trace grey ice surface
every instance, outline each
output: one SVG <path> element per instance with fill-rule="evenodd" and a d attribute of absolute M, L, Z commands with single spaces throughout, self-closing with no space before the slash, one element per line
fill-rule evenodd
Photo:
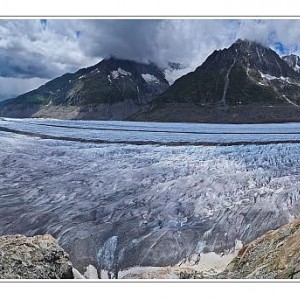
<path fill-rule="evenodd" d="M 175 144 L 202 144 L 211 143 L 215 144 L 252 143 L 285 142 L 300 142 L 300 127 L 299 123 L 270 124 L 213 124 L 177 123 L 137 122 L 115 121 L 72 121 L 48 119 L 14 119 L 0 118 L 0 127 L 4 127 L 11 130 L 17 130 L 26 133 L 33 133 L 39 135 L 45 135 L 56 138 L 69 138 L 93 142 L 97 141 L 106 142 L 142 143 Z"/>
<path fill-rule="evenodd" d="M 241 135 L 263 140 L 272 136 L 279 137 L 283 143 L 262 145 L 208 146 L 176 146 L 156 145 L 100 144 L 33 137 L 0 130 L 0 235 L 18 233 L 28 235 L 51 233 L 69 253 L 76 268 L 81 270 L 88 265 L 105 265 L 115 269 L 122 269 L 136 265 L 159 266 L 174 264 L 196 252 L 221 252 L 233 250 L 236 240 L 247 242 L 296 218 L 300 211 L 300 143 L 285 143 L 284 138 L 289 139 L 292 135 L 299 139 L 300 124 L 230 125 L 138 123 L 126 122 L 35 120 L 30 119 L 18 120 L 9 119 L 0 121 L 0 128 L 13 128 L 28 132 L 50 130 L 51 135 L 93 138 L 104 137 L 112 140 L 117 134 L 123 140 L 136 138 L 141 139 L 175 140 L 182 137 L 173 131 L 214 132 L 206 138 L 213 139 L 240 139 Z M 160 135 L 150 132 L 129 131 L 145 129 L 153 131 L 171 131 Z M 196 137 L 189 133 L 183 138 L 193 143 Z M 129 130 L 122 132 L 100 128 L 113 128 Z"/>

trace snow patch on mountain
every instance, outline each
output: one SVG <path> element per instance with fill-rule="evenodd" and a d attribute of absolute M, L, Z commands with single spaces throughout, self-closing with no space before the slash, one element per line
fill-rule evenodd
<path fill-rule="evenodd" d="M 97 74 L 101 72 L 100 71 L 98 68 L 95 69 L 90 72 L 90 74 L 97 73 Z"/>
<path fill-rule="evenodd" d="M 124 70 L 119 67 L 117 70 L 111 72 L 111 75 L 113 79 L 118 79 L 120 75 L 121 77 L 123 76 L 131 76 L 131 73 Z"/>
<path fill-rule="evenodd" d="M 283 59 L 290 67 L 294 69 L 294 71 L 299 72 L 300 72 L 299 58 L 300 57 L 294 54 L 292 54 L 290 55 L 284 56 Z"/>
<path fill-rule="evenodd" d="M 276 77 L 269 74 L 265 74 L 259 71 L 260 74 L 262 78 L 264 78 L 268 80 L 271 80 L 280 79 Z"/>
<path fill-rule="evenodd" d="M 290 100 L 290 99 L 285 96 L 287 95 L 283 95 L 283 98 L 290 104 L 296 107 L 299 107 L 299 105 L 298 105 L 294 102 Z"/>
<path fill-rule="evenodd" d="M 160 82 L 158 78 L 151 74 L 141 74 L 142 78 L 148 83 L 158 83 Z"/>
<path fill-rule="evenodd" d="M 177 79 L 184 75 L 185 75 L 190 72 L 195 71 L 188 67 L 187 68 L 181 69 L 165 69 L 164 72 L 166 80 L 168 81 L 170 85 L 174 83 Z"/>
<path fill-rule="evenodd" d="M 290 84 L 292 84 L 289 79 L 289 77 L 282 77 L 284 76 L 278 77 L 268 74 L 265 74 L 259 71 L 260 74 L 262 78 L 269 80 L 279 80 L 284 81 Z"/>
<path fill-rule="evenodd" d="M 300 72 L 300 67 L 297 63 L 293 68 L 296 72 Z"/>

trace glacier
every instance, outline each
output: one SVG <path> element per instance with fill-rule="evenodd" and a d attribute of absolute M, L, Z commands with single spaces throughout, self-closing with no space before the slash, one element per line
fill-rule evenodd
<path fill-rule="evenodd" d="M 68 121 L 45 119 L 0 119 L 0 234 L 21 234 L 30 235 L 51 233 L 69 253 L 74 266 L 82 272 L 87 265 L 106 265 L 111 274 L 135 266 L 160 266 L 173 265 L 192 256 L 207 252 L 228 253 L 234 250 L 237 242 L 246 243 L 265 233 L 297 218 L 300 212 L 300 123 L 240 125 L 194 124 L 86 121 Z M 144 144 L 131 144 L 126 142 L 143 140 Z M 200 145 L 208 141 L 215 145 Z M 236 145 L 230 145 L 231 141 L 240 142 Z M 10 130 L 20 130 L 18 134 Z M 38 136 L 29 136 L 34 132 Z M 93 143 L 99 139 L 102 143 Z M 72 141 L 65 139 L 72 136 Z"/>

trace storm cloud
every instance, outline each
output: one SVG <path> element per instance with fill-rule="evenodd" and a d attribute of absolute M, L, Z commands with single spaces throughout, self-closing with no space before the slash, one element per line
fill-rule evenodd
<path fill-rule="evenodd" d="M 37 87 L 43 82 L 68 72 L 74 72 L 80 68 L 95 64 L 104 58 L 110 56 L 141 61 L 151 61 L 163 67 L 169 62 L 179 62 L 186 66 L 186 72 L 191 71 L 201 64 L 213 50 L 228 47 L 238 38 L 244 38 L 260 42 L 275 49 L 279 54 L 300 53 L 300 20 L 208 20 L 174 19 L 122 20 L 104 19 L 100 20 L 84 19 L 59 19 L 9 20 L 1 19 L 0 24 L 0 98 L 10 97 Z"/>

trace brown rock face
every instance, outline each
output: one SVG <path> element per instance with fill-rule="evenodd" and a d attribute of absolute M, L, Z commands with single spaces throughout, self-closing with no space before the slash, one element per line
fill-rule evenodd
<path fill-rule="evenodd" d="M 46 234 L 32 237 L 28 237 L 21 235 L 4 236 L 0 237 L 0 278 L 4 279 L 73 279 L 72 264 L 70 263 L 68 254 L 58 245 L 56 241 L 51 235 Z"/>
<path fill-rule="evenodd" d="M 246 279 L 300 279 L 300 219 L 276 230 L 270 231 L 258 239 L 255 240 L 244 247 L 227 267 L 224 272 L 221 273 L 216 277 L 221 278 Z"/>

